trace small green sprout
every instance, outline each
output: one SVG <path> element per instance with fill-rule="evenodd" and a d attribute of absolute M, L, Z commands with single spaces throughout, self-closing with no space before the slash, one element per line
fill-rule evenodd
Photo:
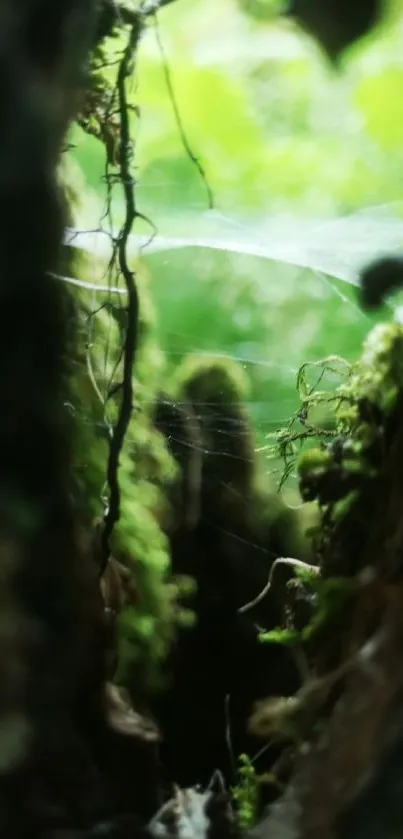
<path fill-rule="evenodd" d="M 231 794 L 238 813 L 238 821 L 241 828 L 246 829 L 251 827 L 256 823 L 257 817 L 259 797 L 259 789 L 256 771 L 250 758 L 245 754 L 241 754 L 238 759 L 238 784 L 231 789 Z"/>

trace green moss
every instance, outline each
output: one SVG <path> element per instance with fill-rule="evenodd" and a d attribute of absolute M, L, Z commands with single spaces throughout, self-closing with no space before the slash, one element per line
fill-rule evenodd
<path fill-rule="evenodd" d="M 305 452 L 300 456 L 299 463 L 299 469 L 301 476 L 306 472 L 320 474 L 324 472 L 331 462 L 331 458 L 329 452 L 325 450 L 315 448 Z"/>
<path fill-rule="evenodd" d="M 263 643 L 271 643 L 283 645 L 290 645 L 292 646 L 298 643 L 300 639 L 300 634 L 296 630 L 285 628 L 287 629 L 277 628 L 279 629 L 274 629 L 267 632 L 262 632 L 259 636 L 259 640 Z"/>
<path fill-rule="evenodd" d="M 208 357 L 204 359 L 194 355 L 188 355 L 178 369 L 172 380 L 173 393 L 186 393 L 191 401 L 199 401 L 207 404 L 213 400 L 216 404 L 228 406 L 232 404 L 237 405 L 247 400 L 250 387 L 248 378 L 242 367 L 232 360 L 220 357 Z"/>
<path fill-rule="evenodd" d="M 359 489 L 351 492 L 345 497 L 339 501 L 334 504 L 332 511 L 332 520 L 336 523 L 340 521 L 351 511 L 354 506 L 358 501 L 360 497 Z"/>
<path fill-rule="evenodd" d="M 203 482 L 205 487 L 214 486 L 214 498 L 220 495 L 219 504 L 233 506 L 234 493 L 248 496 L 252 490 L 255 476 L 255 456 L 252 424 L 245 405 L 248 395 L 249 381 L 242 366 L 233 361 L 219 357 L 202 358 L 191 355 L 186 357 L 172 378 L 170 390 L 176 400 L 190 404 L 199 422 L 203 441 Z"/>
<path fill-rule="evenodd" d="M 351 597 L 354 590 L 354 582 L 344 577 L 334 577 L 324 580 L 318 577 L 316 588 L 316 606 L 315 613 L 310 623 L 306 626 L 302 632 L 302 637 L 304 641 L 308 641 L 327 623 L 342 613 L 346 603 Z"/>
<path fill-rule="evenodd" d="M 238 773 L 238 783 L 231 791 L 233 800 L 237 810 L 239 824 L 241 828 L 246 829 L 253 827 L 257 819 L 259 799 L 259 792 L 258 779 L 253 765 L 250 759 L 247 755 L 243 754 L 238 757 L 239 764 Z"/>
<path fill-rule="evenodd" d="M 298 468 L 303 497 L 312 499 L 317 498 L 320 504 L 331 505 L 331 519 L 335 522 L 340 521 L 358 500 L 362 487 L 377 477 L 380 461 L 380 443 L 387 420 L 394 408 L 403 385 L 403 329 L 400 324 L 378 324 L 368 335 L 360 361 L 352 367 L 346 381 L 338 388 L 335 412 L 335 425 L 339 436 L 324 449 L 314 449 L 303 454 L 300 458 Z"/>
<path fill-rule="evenodd" d="M 343 430 L 356 430 L 362 421 L 359 409 L 360 402 L 364 400 L 371 405 L 376 406 L 378 410 L 386 415 L 390 414 L 396 403 L 397 396 L 401 392 L 403 384 L 403 329 L 401 325 L 396 323 L 378 324 L 369 334 L 365 343 L 361 360 L 354 370 L 349 381 L 339 390 L 346 401 L 338 413 L 338 422 Z"/>
<path fill-rule="evenodd" d="M 161 527 L 169 512 L 165 489 L 175 473 L 175 466 L 167 452 L 162 437 L 153 427 L 151 407 L 164 373 L 165 359 L 157 344 L 155 334 L 155 317 L 145 276 L 139 273 L 136 278 L 140 302 L 140 337 L 133 380 L 134 409 L 121 454 L 118 475 L 120 490 L 120 518 L 111 535 L 111 549 L 114 555 L 131 568 L 137 594 L 136 602 L 118 618 L 119 681 L 123 681 L 130 666 L 135 661 L 143 684 L 154 679 L 157 661 L 167 650 L 178 614 L 175 604 L 176 588 L 166 584 L 169 561 L 168 543 Z M 109 450 L 110 430 L 118 415 L 120 394 L 111 387 L 122 378 L 121 346 L 123 340 L 121 311 L 115 296 L 110 300 L 108 295 L 73 286 L 71 294 L 77 309 L 78 330 L 70 361 L 71 374 L 66 395 L 66 403 L 74 418 L 75 429 L 72 492 L 80 520 L 90 527 L 94 518 L 103 517 L 107 495 L 106 480 Z M 71 248 L 67 255 L 68 273 L 85 281 L 105 285 L 106 265 L 102 260 Z M 111 285 L 117 284 L 111 276 Z"/>

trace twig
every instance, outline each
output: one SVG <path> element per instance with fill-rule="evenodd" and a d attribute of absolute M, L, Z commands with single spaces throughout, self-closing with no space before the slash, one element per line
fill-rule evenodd
<path fill-rule="evenodd" d="M 233 747 L 232 741 L 231 720 L 230 703 L 231 699 L 230 694 L 227 694 L 225 698 L 224 708 L 225 712 L 225 738 L 229 757 L 234 778 L 236 777 L 236 762 Z"/>
<path fill-rule="evenodd" d="M 137 20 L 132 27 L 118 72 L 117 83 L 120 117 L 119 173 L 126 205 L 126 217 L 117 244 L 120 271 L 123 276 L 127 291 L 127 308 L 128 318 L 125 343 L 123 350 L 123 374 L 121 407 L 116 425 L 113 431 L 108 460 L 107 479 L 109 490 L 109 506 L 104 518 L 105 524 L 102 536 L 102 556 L 103 564 L 100 574 L 104 572 L 109 554 L 109 539 L 114 526 L 120 517 L 120 491 L 118 476 L 120 456 L 125 436 L 131 417 L 133 401 L 133 368 L 137 346 L 139 302 L 134 274 L 129 267 L 127 257 L 127 242 L 135 219 L 137 215 L 134 194 L 134 182 L 130 172 L 131 145 L 126 90 L 126 79 L 131 71 L 132 58 L 141 33 L 141 27 Z"/>
<path fill-rule="evenodd" d="M 186 153 L 193 164 L 197 169 L 204 184 L 207 193 L 208 207 L 210 210 L 214 209 L 214 197 L 203 166 L 200 161 L 191 148 L 185 132 L 176 98 L 168 62 L 163 45 L 160 33 L 157 15 L 158 10 L 162 4 L 158 3 L 154 14 L 155 26 L 155 31 L 157 43 L 163 62 L 163 66 L 166 84 L 170 97 L 175 119 L 182 143 Z"/>
<path fill-rule="evenodd" d="M 319 574 L 320 570 L 317 566 L 311 565 L 299 560 L 292 558 L 277 558 L 271 567 L 267 583 L 261 592 L 253 600 L 248 602 L 238 609 L 238 614 L 243 614 L 255 607 L 262 601 L 271 589 L 275 569 L 280 565 L 291 566 L 291 567 L 300 568 L 311 572 L 315 574 Z"/>
<path fill-rule="evenodd" d="M 49 272 L 51 276 L 65 283 L 74 285 L 85 290 L 101 293 L 124 295 L 127 293 L 126 289 L 121 289 L 117 287 L 103 286 L 96 283 L 91 283 L 86 281 Z"/>

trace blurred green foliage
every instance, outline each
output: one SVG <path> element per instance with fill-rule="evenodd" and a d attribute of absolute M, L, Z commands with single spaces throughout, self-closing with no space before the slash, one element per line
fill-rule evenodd
<path fill-rule="evenodd" d="M 137 204 L 164 235 L 174 229 L 185 238 L 189 233 L 189 246 L 141 255 L 158 318 L 157 334 L 171 372 L 186 352 L 220 353 L 241 360 L 251 379 L 251 408 L 263 457 L 268 434 L 284 422 L 297 407 L 296 373 L 301 363 L 336 353 L 351 359 L 357 356 L 371 322 L 358 308 L 352 286 L 319 272 L 263 257 L 191 246 L 192 233 L 208 207 L 206 189 L 198 169 L 187 153 L 175 115 L 175 104 L 190 148 L 203 166 L 217 209 L 232 226 L 235 241 L 240 218 L 253 227 L 286 216 L 321 219 L 344 216 L 366 208 L 400 201 L 403 191 L 403 21 L 399 0 L 390 3 L 390 15 L 378 31 L 348 51 L 338 72 L 331 68 L 317 46 L 291 22 L 275 16 L 282 4 L 271 0 L 178 0 L 158 14 L 158 30 L 152 19 L 138 55 L 133 100 L 141 108 L 140 120 L 133 112 L 132 125 L 136 140 Z M 76 127 L 72 134 L 73 154 L 99 201 L 104 200 L 104 149 Z M 89 196 L 82 225 L 90 227 L 99 222 L 101 206 Z M 117 224 L 123 211 L 116 191 L 113 208 Z M 336 259 L 338 245 L 330 239 L 326 246 Z M 175 103 L 170 95 L 167 72 L 174 89 Z"/>

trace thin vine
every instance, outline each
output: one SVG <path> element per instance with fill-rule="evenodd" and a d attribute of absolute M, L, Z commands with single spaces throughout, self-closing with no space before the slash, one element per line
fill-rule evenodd
<path fill-rule="evenodd" d="M 107 472 L 107 480 L 109 491 L 109 505 L 104 518 L 105 525 L 102 538 L 102 554 L 103 562 L 101 573 L 105 570 L 109 555 L 109 541 L 112 531 L 120 516 L 120 489 L 118 479 L 118 474 L 120 455 L 133 408 L 133 368 L 137 349 L 139 302 L 134 272 L 129 267 L 127 248 L 128 239 L 137 215 L 134 188 L 134 180 L 131 173 L 132 145 L 131 143 L 126 88 L 126 80 L 132 72 L 134 55 L 141 35 L 142 28 L 139 17 L 131 27 L 128 40 L 118 72 L 117 85 L 120 119 L 119 168 L 120 179 L 123 189 L 125 205 L 125 218 L 117 240 L 117 249 L 120 273 L 123 277 L 127 291 L 127 323 L 126 336 L 123 348 L 123 379 L 119 387 L 122 392 L 121 406 L 110 444 Z"/>

